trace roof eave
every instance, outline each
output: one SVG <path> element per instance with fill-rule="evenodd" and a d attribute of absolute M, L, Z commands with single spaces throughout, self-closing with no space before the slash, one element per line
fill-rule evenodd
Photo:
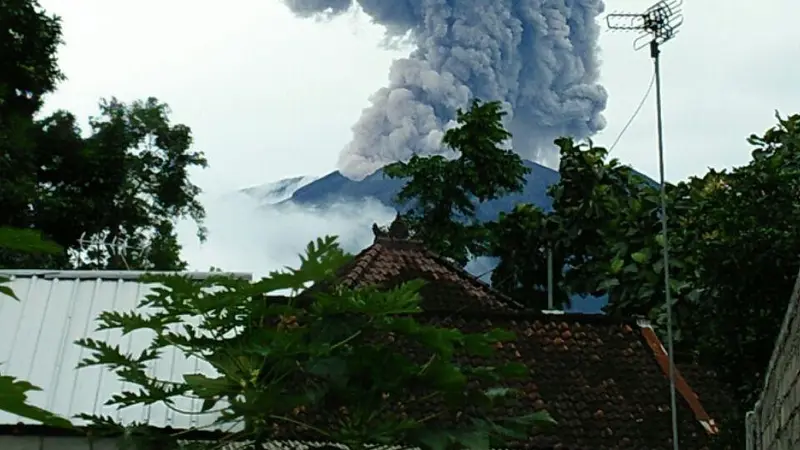
<path fill-rule="evenodd" d="M 55 270 L 33 269 L 5 269 L 0 271 L 0 276 L 19 278 L 30 278 L 34 277 L 48 279 L 81 279 L 94 280 L 98 279 L 107 280 L 137 280 L 146 275 L 153 275 L 157 276 L 170 275 L 184 276 L 194 280 L 201 280 L 213 277 L 222 277 L 246 280 L 253 280 L 253 274 L 244 272 L 201 272 L 159 271 L 122 271 L 100 270 Z"/>

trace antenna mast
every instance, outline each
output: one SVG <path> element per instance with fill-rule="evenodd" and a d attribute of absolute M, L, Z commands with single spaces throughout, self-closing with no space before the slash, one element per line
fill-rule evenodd
<path fill-rule="evenodd" d="M 656 104 L 660 185 L 661 221 L 662 225 L 665 295 L 667 318 L 667 331 L 672 429 L 673 450 L 679 450 L 679 440 L 677 423 L 675 373 L 673 342 L 673 328 L 672 305 L 669 271 L 669 252 L 666 187 L 664 162 L 660 68 L 660 46 L 674 37 L 683 21 L 682 6 L 684 0 L 661 0 L 642 13 L 609 13 L 606 18 L 608 27 L 613 30 L 636 31 L 640 34 L 634 41 L 634 49 L 638 50 L 649 46 L 650 55 L 654 62 L 656 97 Z"/>

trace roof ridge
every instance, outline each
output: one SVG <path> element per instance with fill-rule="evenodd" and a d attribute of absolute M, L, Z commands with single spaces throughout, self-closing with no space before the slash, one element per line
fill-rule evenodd
<path fill-rule="evenodd" d="M 384 236 L 376 236 L 373 246 L 384 244 L 384 249 L 386 244 L 409 244 L 410 246 L 417 247 L 421 252 L 474 285 L 482 289 L 504 303 L 509 307 L 518 310 L 524 309 L 524 306 L 505 294 L 501 292 L 446 257 L 429 249 L 422 240 L 410 238 L 400 239 Z"/>
<path fill-rule="evenodd" d="M 452 261 L 441 255 L 426 248 L 424 250 L 429 256 L 445 265 L 477 286 L 497 296 L 501 300 L 508 304 L 508 306 L 513 306 L 521 310 L 525 307 L 505 294 L 494 288 L 488 283 L 482 280 L 478 277 L 472 274 Z"/>

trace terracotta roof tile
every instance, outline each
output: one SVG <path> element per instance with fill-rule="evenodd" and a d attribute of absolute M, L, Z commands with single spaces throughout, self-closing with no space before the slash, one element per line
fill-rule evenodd
<path fill-rule="evenodd" d="M 402 282 L 420 278 L 429 281 L 421 292 L 424 312 L 417 320 L 471 332 L 485 331 L 491 328 L 504 328 L 516 333 L 516 340 L 499 346 L 496 356 L 505 361 L 519 361 L 527 366 L 530 375 L 514 383 L 524 394 L 510 411 L 497 411 L 504 415 L 542 409 L 548 410 L 559 423 L 552 435 L 539 435 L 515 445 L 534 449 L 588 450 L 636 449 L 649 450 L 672 449 L 669 383 L 664 364 L 666 359 L 660 342 L 650 328 L 635 320 L 621 321 L 601 315 L 531 313 L 522 310 L 521 306 L 445 259 L 429 251 L 419 241 L 376 234 L 375 242 L 339 272 L 340 280 L 350 287 L 369 285 L 392 286 Z M 678 370 L 678 413 L 681 449 L 705 449 L 710 437 L 715 434 L 714 421 L 701 402 L 707 395 L 698 396 Z M 438 405 L 430 404 L 407 414 L 422 414 L 436 409 Z M 448 411 L 444 418 L 457 421 L 457 412 Z M 290 433 L 288 438 L 301 436 Z"/>
<path fill-rule="evenodd" d="M 358 287 L 368 285 L 377 285 L 392 287 L 400 283 L 416 279 L 422 279 L 428 282 L 421 292 L 423 299 L 423 307 L 427 309 L 442 309 L 456 311 L 498 311 L 521 310 L 522 306 L 497 291 L 448 260 L 427 250 L 420 241 L 379 236 L 375 240 L 374 244 L 355 256 L 354 260 L 340 271 L 339 280 L 349 287 Z"/>
<path fill-rule="evenodd" d="M 489 359 L 461 356 L 465 363 L 491 365 L 500 361 L 522 362 L 528 369 L 528 376 L 510 381 L 509 386 L 523 393 L 516 401 L 492 413 L 499 418 L 544 409 L 559 422 L 552 433 L 531 436 L 527 441 L 511 443 L 513 448 L 579 450 L 620 449 L 672 450 L 669 383 L 648 342 L 647 333 L 634 322 L 616 321 L 605 316 L 576 314 L 558 315 L 522 313 L 473 313 L 451 314 L 426 312 L 417 317 L 421 322 L 459 329 L 465 332 L 484 332 L 494 328 L 503 328 L 516 333 L 516 340 L 498 345 L 495 355 Z M 712 437 L 697 418 L 692 404 L 679 395 L 678 412 L 681 449 L 704 450 Z M 409 404 L 404 396 L 390 409 L 413 416 L 427 416 L 433 411 L 442 411 L 437 423 L 448 425 L 458 424 L 462 412 L 443 410 L 441 404 L 432 402 Z M 301 412 L 302 419 L 323 428 L 327 421 L 337 421 L 337 414 Z M 281 430 L 280 437 L 290 439 L 319 439 L 302 431 L 286 428 Z M 398 344 L 398 348 L 420 358 L 409 346 Z M 472 388 L 486 388 L 476 381 L 472 383 Z"/>

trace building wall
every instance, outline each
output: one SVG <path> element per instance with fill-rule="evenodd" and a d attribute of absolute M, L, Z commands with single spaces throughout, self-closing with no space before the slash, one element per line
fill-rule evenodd
<path fill-rule="evenodd" d="M 748 450 L 800 450 L 800 276 L 799 276 L 772 356 L 766 376 L 764 389 L 754 411 L 747 417 Z"/>

